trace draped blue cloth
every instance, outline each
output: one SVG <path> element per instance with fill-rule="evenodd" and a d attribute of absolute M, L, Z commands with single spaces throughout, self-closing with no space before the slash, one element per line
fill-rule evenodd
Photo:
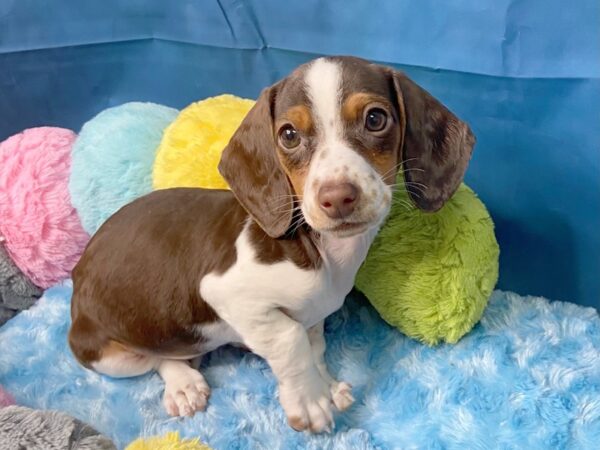
<path fill-rule="evenodd" d="M 430 0 L 347 0 L 280 2 L 273 0 L 177 0 L 106 0 L 86 3 L 76 0 L 0 0 L 0 140 L 31 126 L 54 125 L 79 129 L 83 123 L 105 108 L 133 100 L 150 101 L 180 108 L 198 99 L 225 92 L 255 98 L 261 88 L 286 75 L 293 67 L 320 54 L 353 54 L 401 68 L 471 125 L 479 140 L 466 180 L 479 194 L 495 218 L 501 249 L 500 288 L 600 307 L 600 16 L 600 2 L 593 0 L 460 0 L 445 2 Z"/>

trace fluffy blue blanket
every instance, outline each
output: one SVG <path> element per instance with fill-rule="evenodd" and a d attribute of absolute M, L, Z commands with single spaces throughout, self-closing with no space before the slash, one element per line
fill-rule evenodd
<path fill-rule="evenodd" d="M 411 340 L 384 323 L 360 295 L 352 294 L 343 309 L 327 320 L 327 357 L 332 373 L 354 385 L 355 406 L 337 417 L 335 434 L 315 436 L 291 431 L 276 398 L 276 383 L 265 361 L 249 353 L 227 347 L 212 353 L 203 364 L 204 372 L 213 389 L 208 410 L 190 419 L 169 419 L 161 406 L 162 384 L 156 374 L 128 380 L 112 380 L 81 368 L 72 358 L 66 342 L 69 319 L 70 285 L 50 289 L 36 306 L 0 327 L 0 382 L 22 405 L 66 411 L 113 438 L 120 448 L 135 438 L 179 430 L 184 437 L 198 437 L 216 449 L 361 449 L 385 448 L 480 449 L 600 448 L 600 319 L 595 309 L 496 291 L 480 324 L 458 344 L 429 348 Z"/>

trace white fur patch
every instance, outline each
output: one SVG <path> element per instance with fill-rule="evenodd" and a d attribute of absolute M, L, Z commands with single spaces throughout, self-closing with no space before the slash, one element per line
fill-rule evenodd
<path fill-rule="evenodd" d="M 335 145 L 338 140 L 342 138 L 342 123 L 340 115 L 341 105 L 342 73 L 342 69 L 339 64 L 324 58 L 319 58 L 310 65 L 305 76 L 305 80 L 307 87 L 307 92 L 312 104 L 312 110 L 316 120 L 316 125 L 320 140 L 325 142 L 329 145 Z"/>
<path fill-rule="evenodd" d="M 352 397 L 346 384 L 342 393 L 336 383 L 332 390 L 331 381 L 322 377 L 323 367 L 318 368 L 306 329 L 316 325 L 342 306 L 345 297 L 352 288 L 356 273 L 365 257 L 376 231 L 349 238 L 339 239 L 325 235 L 319 245 L 323 260 L 320 268 L 316 270 L 303 269 L 288 261 L 266 264 L 259 262 L 249 237 L 248 223 L 236 241 L 237 258 L 235 264 L 223 274 L 209 274 L 200 281 L 200 292 L 202 296 L 250 349 L 267 360 L 279 381 L 280 387 L 280 399 L 289 419 L 299 426 L 321 431 L 331 426 L 331 401 L 342 407 L 347 407 Z M 219 329 L 215 328 L 215 341 L 222 341 Z M 315 351 L 322 354 L 324 347 Z"/>
<path fill-rule="evenodd" d="M 249 239 L 248 223 L 236 241 L 237 261 L 228 271 L 221 275 L 209 274 L 202 279 L 200 286 L 200 294 L 217 312 L 222 319 L 236 329 L 234 323 L 272 309 L 283 308 L 295 314 L 296 318 L 308 328 L 340 307 L 343 299 L 336 298 L 335 304 L 325 301 L 318 305 L 307 305 L 315 295 L 319 288 L 327 285 L 324 274 L 320 271 L 302 269 L 290 261 L 283 261 L 272 264 L 265 264 L 258 261 L 255 250 Z M 306 306 L 314 306 L 317 308 L 306 308 Z M 242 338 L 247 337 L 240 333 Z"/>
<path fill-rule="evenodd" d="M 237 259 L 235 264 L 222 275 L 208 274 L 200 282 L 200 293 L 203 299 L 215 309 L 221 318 L 236 330 L 233 322 L 237 322 L 272 309 L 285 309 L 293 319 L 303 324 L 305 328 L 312 327 L 342 306 L 345 297 L 353 287 L 355 276 L 366 255 L 377 230 L 373 229 L 366 233 L 347 238 L 336 238 L 332 236 L 322 236 L 319 247 L 323 263 L 318 270 L 304 269 L 287 260 L 271 264 L 260 263 L 256 256 L 256 251 L 249 239 L 248 223 L 236 240 Z M 222 332 L 230 332 L 225 328 L 215 324 L 214 337 Z M 243 340 L 245 335 L 238 332 Z"/>
<path fill-rule="evenodd" d="M 243 342 L 241 338 L 226 322 L 220 320 L 216 322 L 200 324 L 195 326 L 193 331 L 196 333 L 200 340 L 199 347 L 203 355 L 227 344 L 234 344 Z"/>

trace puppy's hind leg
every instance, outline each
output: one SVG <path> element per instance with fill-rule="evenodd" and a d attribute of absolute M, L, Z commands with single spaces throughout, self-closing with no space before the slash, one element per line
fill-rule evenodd
<path fill-rule="evenodd" d="M 102 355 L 98 361 L 91 363 L 91 367 L 98 372 L 115 378 L 132 377 L 141 375 L 155 369 L 160 360 L 156 357 L 149 356 L 140 354 L 130 350 L 125 346 L 114 341 L 110 341 L 108 345 L 103 348 L 101 354 Z"/>
<path fill-rule="evenodd" d="M 210 390 L 203 376 L 196 370 L 192 369 L 187 361 L 170 359 L 164 357 L 141 354 L 116 341 L 107 339 L 102 330 L 84 315 L 80 314 L 74 318 L 69 334 L 69 344 L 74 355 L 81 364 L 102 374 L 117 378 L 138 376 L 156 369 L 165 382 L 165 390 L 163 402 L 169 414 L 175 416 L 192 415 L 196 411 L 205 409 Z"/>
<path fill-rule="evenodd" d="M 156 369 L 165 383 L 165 390 L 163 398 L 163 403 L 168 413 L 173 416 L 193 416 L 196 411 L 205 410 L 210 391 L 208 385 L 201 373 L 191 367 L 187 361 L 166 359 L 138 354 L 115 342 L 111 342 L 103 351 L 103 356 L 97 361 L 92 363 L 91 367 L 98 372 L 113 377 L 131 377 L 141 375 L 150 371 Z"/>
<path fill-rule="evenodd" d="M 118 378 L 125 377 L 132 377 L 144 374 L 154 369 L 159 361 L 157 358 L 137 353 L 121 343 L 108 339 L 99 327 L 85 315 L 79 314 L 74 319 L 68 337 L 70 348 L 79 362 L 87 368 L 109 376 Z"/>

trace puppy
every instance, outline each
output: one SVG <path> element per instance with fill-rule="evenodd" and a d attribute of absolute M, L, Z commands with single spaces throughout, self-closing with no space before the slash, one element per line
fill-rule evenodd
<path fill-rule="evenodd" d="M 228 343 L 244 345 L 267 361 L 278 381 L 280 402 L 293 429 L 320 432 L 333 427 L 332 409 L 344 410 L 353 403 L 350 384 L 332 378 L 324 361 L 323 319 L 341 307 L 372 241 L 390 209 L 397 170 L 402 167 L 407 190 L 415 204 L 424 211 L 437 211 L 459 186 L 471 155 L 474 139 L 469 127 L 402 73 L 352 57 L 322 57 L 299 67 L 289 76 L 263 91 L 225 149 L 218 167 L 232 191 L 179 188 L 152 192 L 117 211 L 95 234 L 73 272 L 72 325 L 69 334 L 70 347 L 78 360 L 86 367 L 113 377 L 132 377 L 156 369 L 165 382 L 164 405 L 171 416 L 190 415 L 205 408 L 210 390 L 202 374 L 191 366 L 189 361 Z"/>

